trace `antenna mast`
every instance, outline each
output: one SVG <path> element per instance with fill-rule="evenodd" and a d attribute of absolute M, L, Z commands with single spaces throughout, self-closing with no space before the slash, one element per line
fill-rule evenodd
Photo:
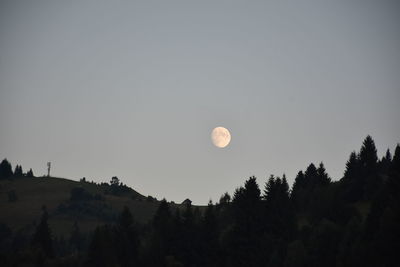
<path fill-rule="evenodd" d="M 51 162 L 47 162 L 47 166 L 48 172 L 47 176 L 50 177 L 50 176 Z"/>

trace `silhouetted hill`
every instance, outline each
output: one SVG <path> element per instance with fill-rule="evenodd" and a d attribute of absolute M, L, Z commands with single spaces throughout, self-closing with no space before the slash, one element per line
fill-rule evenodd
<path fill-rule="evenodd" d="M 37 223 L 42 213 L 42 207 L 46 206 L 49 216 L 49 223 L 55 235 L 66 234 L 70 232 L 75 221 L 79 222 L 80 227 L 82 231 L 86 232 L 94 230 L 98 225 L 114 221 L 125 205 L 132 211 L 135 220 L 144 223 L 151 219 L 158 206 L 158 201 L 150 197 L 146 197 L 127 187 L 121 192 L 113 192 L 112 186 L 105 184 L 98 184 L 87 182 L 79 182 L 62 178 L 48 177 L 15 177 L 12 179 L 0 180 L 0 200 L 1 222 L 5 223 L 14 230 L 22 228 Z M 15 194 L 16 200 L 10 200 L 10 193 Z"/>
<path fill-rule="evenodd" d="M 254 176 L 247 179 L 244 184 L 236 189 L 232 197 L 226 192 L 216 204 L 210 202 L 207 207 L 193 207 L 189 199 L 178 205 L 145 197 L 121 183 L 117 177 L 113 177 L 110 183 L 95 184 L 84 181 L 77 182 L 59 178 L 35 178 L 31 169 L 26 175 L 18 165 L 13 173 L 10 162 L 3 160 L 0 165 L 0 266 L 197 266 L 257 267 L 261 266 L 280 267 L 302 266 L 319 267 L 382 266 L 398 266 L 397 244 L 400 236 L 400 145 L 396 146 L 393 157 L 389 150 L 382 159 L 378 158 L 375 144 L 371 137 L 367 135 L 359 152 L 351 153 L 342 178 L 338 181 L 332 181 L 322 162 L 317 165 L 311 163 L 304 171 L 299 171 L 291 189 L 285 176 L 279 177 L 272 175 L 265 184 L 260 186 Z"/>

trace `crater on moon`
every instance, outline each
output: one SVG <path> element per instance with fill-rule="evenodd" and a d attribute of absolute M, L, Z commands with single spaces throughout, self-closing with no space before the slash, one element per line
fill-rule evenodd
<path fill-rule="evenodd" d="M 214 128 L 211 134 L 211 138 L 214 145 L 220 148 L 224 148 L 225 147 L 229 144 L 231 140 L 231 135 L 227 128 L 221 127 L 217 127 L 215 128 Z"/>

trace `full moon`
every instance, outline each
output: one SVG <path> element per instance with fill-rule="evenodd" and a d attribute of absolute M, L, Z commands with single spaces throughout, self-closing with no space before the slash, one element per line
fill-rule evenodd
<path fill-rule="evenodd" d="M 225 128 L 223 127 L 218 127 L 214 128 L 211 134 L 211 138 L 214 145 L 220 148 L 224 148 L 225 147 L 229 144 L 231 140 L 231 136 L 229 131 Z"/>

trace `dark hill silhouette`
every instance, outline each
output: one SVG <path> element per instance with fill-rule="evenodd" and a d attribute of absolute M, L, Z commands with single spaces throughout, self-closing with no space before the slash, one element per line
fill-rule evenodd
<path fill-rule="evenodd" d="M 110 183 L 96 184 L 87 182 L 83 179 L 79 182 L 56 178 L 33 178 L 23 173 L 21 165 L 13 171 L 8 160 L 0 164 L 0 187 L 2 199 L 0 205 L 0 266 L 227 266 L 282 266 L 326 266 L 330 267 L 359 266 L 397 266 L 397 244 L 400 237 L 400 145 L 395 148 L 393 157 L 388 149 L 383 159 L 379 159 L 373 139 L 367 135 L 359 152 L 351 152 L 343 177 L 338 181 L 332 181 L 321 162 L 317 165 L 311 164 L 297 175 L 291 190 L 284 175 L 280 177 L 271 176 L 265 185 L 258 185 L 256 177 L 251 177 L 240 187 L 236 189 L 232 197 L 226 192 L 217 203 L 202 207 L 192 206 L 190 200 L 178 205 L 143 196 L 121 183 L 117 177 L 113 177 Z"/>

